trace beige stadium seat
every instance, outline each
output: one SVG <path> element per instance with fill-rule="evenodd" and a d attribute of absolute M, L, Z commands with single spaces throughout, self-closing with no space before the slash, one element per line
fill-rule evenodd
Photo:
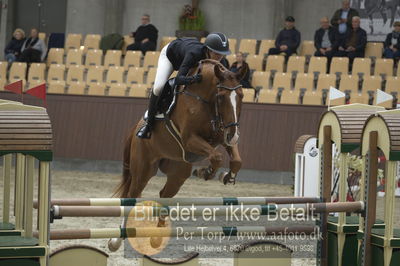
<path fill-rule="evenodd" d="M 130 87 L 134 84 L 143 84 L 144 82 L 144 77 L 145 69 L 140 67 L 130 67 L 127 73 L 126 83 L 128 87 Z"/>
<path fill-rule="evenodd" d="M 43 63 L 32 63 L 30 66 L 28 76 L 29 87 L 33 87 L 40 84 L 45 82 L 45 73 L 46 65 Z"/>
<path fill-rule="evenodd" d="M 149 51 L 145 53 L 144 60 L 143 67 L 148 68 L 153 67 L 157 67 L 158 63 L 158 59 L 160 54 L 160 52 L 154 51 Z"/>
<path fill-rule="evenodd" d="M 275 46 L 275 40 L 261 40 L 261 41 L 258 54 L 261 55 L 265 56 L 268 55 L 269 51 L 270 48 L 274 48 Z"/>
<path fill-rule="evenodd" d="M 53 64 L 49 67 L 47 79 L 48 85 L 47 92 L 50 93 L 62 94 L 66 92 L 65 91 L 66 86 L 64 77 L 65 75 L 65 65 Z"/>
<path fill-rule="evenodd" d="M 65 47 L 65 51 L 67 54 L 69 50 L 72 49 L 80 49 L 82 37 L 82 34 L 68 34 L 66 39 L 64 49 Z"/>
<path fill-rule="evenodd" d="M 0 81 L 4 81 L 3 84 L 5 84 L 7 79 L 7 74 L 8 62 L 6 61 L 0 61 Z M 1 87 L 0 89 L 2 90 L 3 88 Z"/>
<path fill-rule="evenodd" d="M 98 49 L 92 49 L 87 51 L 85 62 L 85 67 L 88 68 L 97 66 L 101 66 L 102 64 L 103 51 Z"/>
<path fill-rule="evenodd" d="M 266 67 L 266 71 L 277 72 L 283 72 L 284 68 L 284 65 L 285 57 L 281 55 L 269 55 L 267 58 Z"/>
<path fill-rule="evenodd" d="M 352 73 L 352 75 L 357 75 L 361 78 L 366 77 L 371 75 L 371 59 L 369 58 L 355 58 L 353 62 Z"/>
<path fill-rule="evenodd" d="M 84 46 L 84 53 L 87 53 L 88 50 L 95 49 L 99 49 L 100 42 L 101 38 L 101 35 L 99 34 L 87 34 L 85 38 L 83 46 Z"/>
<path fill-rule="evenodd" d="M 400 77 L 395 77 L 391 76 L 393 77 L 388 77 L 386 80 L 385 88 L 385 92 L 393 94 L 398 94 L 400 91 Z"/>
<path fill-rule="evenodd" d="M 42 32 L 39 32 L 38 37 L 38 38 L 44 42 L 46 45 L 46 33 Z"/>
<path fill-rule="evenodd" d="M 315 51 L 314 41 L 308 41 L 306 40 L 302 42 L 300 48 L 300 55 L 303 56 L 308 56 L 310 57 L 314 55 Z"/>
<path fill-rule="evenodd" d="M 65 81 L 52 81 L 52 82 L 48 84 L 47 89 L 47 93 L 54 94 L 64 94 L 66 90 L 66 88 Z"/>
<path fill-rule="evenodd" d="M 382 42 L 367 42 L 365 52 L 365 57 L 368 57 L 374 59 L 382 58 L 383 51 L 383 47 L 384 47 Z"/>
<path fill-rule="evenodd" d="M 396 76 L 400 77 L 400 67 L 397 67 Z"/>
<path fill-rule="evenodd" d="M 304 95 L 303 98 L 303 102 L 301 102 L 305 105 L 323 105 L 323 98 L 322 91 L 309 91 L 307 90 Z"/>
<path fill-rule="evenodd" d="M 321 74 L 325 74 L 327 71 L 327 58 L 325 57 L 319 57 L 311 56 L 309 64 L 307 73 L 314 74 L 316 77 Z"/>
<path fill-rule="evenodd" d="M 149 93 L 148 86 L 145 84 L 132 84 L 129 89 L 129 93 L 128 96 L 132 97 L 147 98 L 149 97 Z"/>
<path fill-rule="evenodd" d="M 279 89 L 287 90 L 291 90 L 291 80 L 292 76 L 291 73 L 276 73 L 276 74 L 273 81 L 273 85 L 272 89 L 275 90 L 281 90 Z"/>
<path fill-rule="evenodd" d="M 379 76 L 368 76 L 363 79 L 362 88 L 362 92 L 365 93 L 369 91 L 377 92 L 375 91 L 378 89 L 383 89 L 381 88 L 382 84 L 382 78 Z"/>
<path fill-rule="evenodd" d="M 157 68 L 150 68 L 147 74 L 146 83 L 147 84 L 151 86 L 154 84 L 156 74 L 157 70 Z"/>
<path fill-rule="evenodd" d="M 97 83 L 95 83 L 89 84 L 88 91 L 88 95 L 100 96 L 104 96 L 105 95 L 105 91 L 106 87 L 105 83 L 99 82 Z"/>
<path fill-rule="evenodd" d="M 300 92 L 298 91 L 288 90 L 284 90 L 281 95 L 280 102 L 282 104 L 299 104 L 300 102 Z"/>
<path fill-rule="evenodd" d="M 118 83 L 116 84 L 111 84 L 108 91 L 108 96 L 116 96 L 120 97 L 127 96 L 127 88 L 126 84 Z"/>
<path fill-rule="evenodd" d="M 349 91 L 354 92 L 358 92 L 359 83 L 359 79 L 358 76 L 354 75 L 342 75 L 340 81 L 339 86 L 339 90 L 343 92 Z"/>
<path fill-rule="evenodd" d="M 245 54 L 256 54 L 256 48 L 257 40 L 255 39 L 241 39 L 239 47 L 239 51 Z"/>
<path fill-rule="evenodd" d="M 85 94 L 86 86 L 86 84 L 84 83 L 74 83 L 70 84 L 67 90 L 67 93 L 70 94 L 82 95 Z"/>
<path fill-rule="evenodd" d="M 134 43 L 134 39 L 128 35 L 124 35 L 124 40 L 122 48 L 122 54 L 125 55 L 127 50 L 126 51 L 127 47 L 128 46 L 133 43 Z"/>
<path fill-rule="evenodd" d="M 393 76 L 393 73 L 394 63 L 393 59 L 388 59 L 380 58 L 376 60 L 375 65 L 375 69 L 374 74 L 375 76 L 379 75 L 386 79 L 386 77 Z"/>
<path fill-rule="evenodd" d="M 349 58 L 345 57 L 333 57 L 330 66 L 330 74 L 336 74 L 337 76 L 344 75 L 342 74 L 347 75 L 348 73 L 349 62 Z"/>
<path fill-rule="evenodd" d="M 80 49 L 70 49 L 67 54 L 65 66 L 66 65 L 67 69 L 68 68 L 72 65 L 82 65 L 82 59 L 83 51 Z"/>
<path fill-rule="evenodd" d="M 261 71 L 262 71 L 263 63 L 263 56 L 260 55 L 250 54 L 246 56 L 246 62 L 248 63 L 250 70 Z"/>
<path fill-rule="evenodd" d="M 308 91 L 312 91 L 313 90 L 314 80 L 313 74 L 302 73 L 298 73 L 300 74 L 297 74 L 295 82 L 294 90 L 300 91 L 304 90 Z"/>
<path fill-rule="evenodd" d="M 173 78 L 177 76 L 178 72 L 179 71 L 173 71 L 173 72 L 170 77 L 171 78 Z"/>
<path fill-rule="evenodd" d="M 286 72 L 291 73 L 304 73 L 305 71 L 305 62 L 306 60 L 305 56 L 290 56 L 288 60 L 287 68 Z"/>
<path fill-rule="evenodd" d="M 124 60 L 124 68 L 127 72 L 130 67 L 139 67 L 140 65 L 141 57 L 142 53 L 139 51 L 127 51 Z"/>
<path fill-rule="evenodd" d="M 69 85 L 70 85 L 74 83 L 84 83 L 84 71 L 86 69 L 82 66 L 81 66 L 74 65 L 69 68 L 67 73 L 66 84 Z"/>
<path fill-rule="evenodd" d="M 350 99 L 349 101 L 351 104 L 356 103 L 365 104 L 369 104 L 369 94 L 366 92 L 358 93 L 360 92 L 354 92 L 354 91 L 350 93 Z"/>
<path fill-rule="evenodd" d="M 256 90 L 260 89 L 264 90 L 265 89 L 269 89 L 270 85 L 270 73 L 268 72 L 259 71 L 255 71 L 252 76 L 252 80 L 251 82 L 254 88 L 258 89 Z"/>
<path fill-rule="evenodd" d="M 103 66 L 94 66 L 88 70 L 86 78 L 86 82 L 88 85 L 93 84 L 101 83 L 103 82 L 103 78 L 104 70 Z"/>
<path fill-rule="evenodd" d="M 318 78 L 316 90 L 317 91 L 329 90 L 331 86 L 334 87 L 336 87 L 336 78 L 334 74 L 320 74 Z"/>
<path fill-rule="evenodd" d="M 64 49 L 62 48 L 51 48 L 49 51 L 47 58 L 47 65 L 49 66 L 52 64 L 63 64 L 64 54 Z"/>
<path fill-rule="evenodd" d="M 261 103 L 277 103 L 277 98 L 278 92 L 277 90 L 269 89 L 264 89 L 266 90 L 261 90 L 258 96 L 258 102 Z"/>
<path fill-rule="evenodd" d="M 17 62 L 13 62 L 10 69 L 9 74 L 9 83 L 12 83 L 17 81 L 22 80 L 24 85 L 26 83 L 26 79 L 27 63 Z"/>
<path fill-rule="evenodd" d="M 176 37 L 172 36 L 165 36 L 163 37 L 162 38 L 160 44 L 159 50 L 161 51 L 164 46 L 176 39 Z"/>
<path fill-rule="evenodd" d="M 114 67 L 114 66 L 118 67 L 121 66 L 121 60 L 122 52 L 119 50 L 107 50 L 104 60 L 104 66 L 107 70 L 110 67 Z"/>
<path fill-rule="evenodd" d="M 123 84 L 123 77 L 124 71 L 123 67 L 120 67 L 114 66 L 109 68 L 107 73 L 106 80 L 106 85 L 109 87 L 116 84 Z"/>
<path fill-rule="evenodd" d="M 254 102 L 254 99 L 255 93 L 254 89 L 250 88 L 244 88 L 243 91 L 244 96 L 242 101 L 245 102 Z"/>
<path fill-rule="evenodd" d="M 235 54 L 237 51 L 237 39 L 233 38 L 228 38 L 229 44 L 229 46 L 231 53 Z"/>

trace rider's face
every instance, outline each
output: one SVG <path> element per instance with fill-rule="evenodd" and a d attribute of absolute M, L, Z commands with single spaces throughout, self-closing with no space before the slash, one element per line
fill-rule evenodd
<path fill-rule="evenodd" d="M 209 53 L 210 59 L 217 60 L 215 61 L 220 61 L 222 59 L 223 55 L 216 53 L 210 50 Z"/>
<path fill-rule="evenodd" d="M 395 26 L 394 29 L 396 32 L 400 32 L 400 24 L 399 26 Z"/>

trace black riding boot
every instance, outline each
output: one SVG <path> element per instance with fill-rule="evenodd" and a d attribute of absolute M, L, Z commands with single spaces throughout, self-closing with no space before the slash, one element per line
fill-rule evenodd
<path fill-rule="evenodd" d="M 136 135 L 140 138 L 145 138 L 149 139 L 151 136 L 151 131 L 153 127 L 157 110 L 157 107 L 158 101 L 160 97 L 155 95 L 152 93 L 150 98 L 148 110 L 147 115 L 147 120 L 145 125 L 141 128 L 139 130 Z"/>

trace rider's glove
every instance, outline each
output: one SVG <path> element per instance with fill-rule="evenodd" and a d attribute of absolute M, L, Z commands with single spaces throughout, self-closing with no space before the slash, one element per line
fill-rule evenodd
<path fill-rule="evenodd" d="M 202 78 L 202 75 L 200 74 L 195 74 L 197 75 L 189 76 L 180 76 L 176 77 L 175 82 L 176 85 L 189 85 L 194 83 L 198 83 L 201 82 Z"/>

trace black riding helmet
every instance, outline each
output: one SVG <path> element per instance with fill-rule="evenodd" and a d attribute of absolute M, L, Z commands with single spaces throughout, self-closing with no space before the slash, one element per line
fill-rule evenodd
<path fill-rule="evenodd" d="M 228 55 L 231 53 L 229 47 L 229 42 L 227 37 L 222 33 L 210 33 L 206 38 L 205 42 L 205 46 L 212 51 L 216 53 L 224 55 Z"/>

